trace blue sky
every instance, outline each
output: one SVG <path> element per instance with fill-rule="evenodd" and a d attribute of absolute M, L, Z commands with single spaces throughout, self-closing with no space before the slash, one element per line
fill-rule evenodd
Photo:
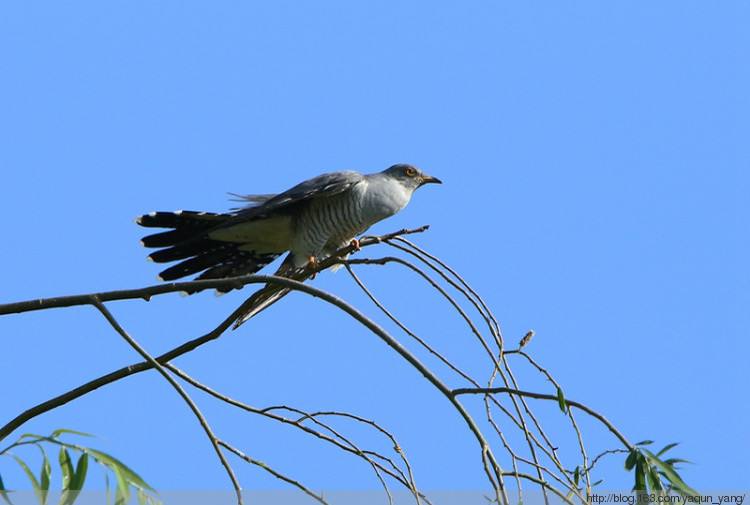
<path fill-rule="evenodd" d="M 4 210 L 0 301 L 151 285 L 159 269 L 146 262 L 134 216 L 152 210 L 190 209 L 220 211 L 230 206 L 225 192 L 260 193 L 279 191 L 320 172 L 345 169 L 376 172 L 395 162 L 413 162 L 446 183 L 421 189 L 406 211 L 372 229 L 377 233 L 429 223 L 433 228 L 416 240 L 458 269 L 490 302 L 511 344 L 532 327 L 538 333 L 529 350 L 557 376 L 569 395 L 601 411 L 633 440 L 680 441 L 679 455 L 696 462 L 682 473 L 698 489 L 746 488 L 749 449 L 747 387 L 750 272 L 747 267 L 749 170 L 750 8 L 740 1 L 589 2 L 83 2 L 5 2 L 0 8 L 0 207 Z M 239 330 L 179 361 L 179 365 L 207 383 L 254 404 L 349 410 L 377 419 L 397 433 L 424 489 L 477 489 L 485 484 L 474 443 L 446 402 L 376 338 L 322 303 L 293 295 Z M 21 431 L 45 432 L 63 426 L 98 434 L 99 446 L 123 458 L 160 489 L 223 489 L 229 486 L 197 424 L 175 394 L 157 375 L 141 373 L 29 422 Z M 0 317 L 1 422 L 45 399 L 137 359 L 90 307 Z M 374 489 L 378 485 L 364 465 L 273 425 L 239 415 L 196 396 L 215 428 L 249 453 L 315 487 L 329 489 Z M 207 294 L 111 304 L 116 317 L 154 354 L 208 330 L 245 298 L 247 290 L 218 298 Z M 469 336 L 417 282 L 396 268 L 361 271 L 380 295 L 427 339 L 477 372 L 480 355 L 469 350 Z M 375 316 L 344 273 L 324 273 L 314 284 L 342 295 Z M 266 489 L 281 485 L 256 469 L 236 465 L 244 487 Z M 632 486 L 618 459 L 605 474 L 609 487 Z M 606 433 L 588 426 L 590 451 L 614 445 Z M 10 461 L 0 461 L 6 483 L 23 481 Z M 518 375 L 520 383 L 542 387 L 528 370 Z"/>

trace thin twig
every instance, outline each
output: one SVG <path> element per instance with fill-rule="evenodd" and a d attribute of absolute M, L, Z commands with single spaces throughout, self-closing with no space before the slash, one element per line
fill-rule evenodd
<path fill-rule="evenodd" d="M 460 369 L 432 347 L 423 339 L 417 335 L 407 327 L 384 306 L 365 285 L 352 269 L 348 261 L 344 266 L 355 282 L 363 291 L 370 300 L 393 322 L 403 331 L 417 342 L 431 354 L 437 358 L 452 370 L 470 383 L 478 387 L 480 385 L 467 374 Z"/>
<path fill-rule="evenodd" d="M 306 494 L 324 505 L 328 505 L 328 503 L 322 496 L 315 493 L 299 482 L 273 469 L 263 462 L 250 457 L 235 447 L 222 440 L 218 440 L 218 444 L 236 455 L 248 463 L 255 465 L 263 469 L 278 479 L 288 483 L 296 487 Z"/>
<path fill-rule="evenodd" d="M 139 354 L 157 370 L 177 392 L 187 404 L 200 423 L 233 485 L 237 498 L 238 505 L 242 505 L 243 501 L 241 489 L 240 485 L 231 467 L 220 448 L 218 440 L 209 424 L 200 410 L 190 397 L 175 379 L 167 372 L 165 368 L 129 335 L 100 300 L 96 296 L 92 296 L 91 302 L 99 311 L 120 336 Z"/>
<path fill-rule="evenodd" d="M 583 440 L 583 436 L 579 428 L 574 415 L 572 409 L 567 409 L 567 414 L 571 421 L 571 423 L 576 434 L 582 458 L 582 466 L 584 470 L 584 476 L 586 483 L 586 490 L 589 495 L 591 494 L 591 484 L 590 473 L 588 469 L 588 459 L 587 454 Z M 561 386 L 547 370 L 536 362 L 529 354 L 519 348 L 515 353 L 522 356 L 535 368 L 547 378 L 547 380 L 555 386 L 556 390 L 560 390 Z M 503 353 L 504 356 L 511 353 Z"/>
<path fill-rule="evenodd" d="M 296 408 L 285 406 L 280 406 L 265 408 L 257 408 L 230 397 L 207 386 L 173 365 L 164 365 L 178 376 L 193 386 L 199 389 L 223 402 L 251 413 L 260 415 L 281 423 L 293 426 L 302 431 L 334 445 L 343 450 L 362 458 L 372 466 L 379 480 L 383 483 L 382 477 L 377 472 L 382 471 L 406 487 L 411 487 L 404 474 L 394 474 L 391 470 L 368 458 L 367 453 L 375 454 L 382 459 L 390 462 L 394 466 L 389 458 L 370 451 L 366 451 L 361 449 L 351 441 L 326 424 L 317 420 L 312 421 L 336 436 L 340 441 L 304 425 L 295 420 L 273 413 L 273 409 L 283 409 L 300 414 L 307 414 Z M 429 503 L 423 494 L 419 493 L 420 497 Z"/>
<path fill-rule="evenodd" d="M 45 309 L 89 305 L 93 295 L 103 302 L 120 300 L 143 299 L 149 301 L 151 297 L 167 293 L 200 291 L 206 289 L 234 289 L 249 284 L 267 283 L 274 276 L 258 275 L 249 275 L 231 278 L 180 282 L 154 285 L 143 288 L 39 299 L 0 305 L 0 315 L 26 312 Z M 149 362 L 145 361 L 126 366 L 90 381 L 82 385 L 30 408 L 20 414 L 0 428 L 0 442 L 23 424 L 31 419 L 65 404 L 103 386 L 152 368 Z M 217 326 L 206 334 L 184 343 L 155 358 L 160 363 L 166 363 L 220 337 L 253 303 L 251 298 L 244 302 Z M 428 225 L 413 229 L 405 229 L 378 237 L 371 237 L 360 242 L 360 247 L 377 244 L 389 237 L 422 232 L 428 229 Z M 327 268 L 339 260 L 330 259 L 325 264 L 321 263 L 320 268 Z"/>
<path fill-rule="evenodd" d="M 455 396 L 470 394 L 490 394 L 505 393 L 537 399 L 555 401 L 559 401 L 556 395 L 545 394 L 502 387 L 495 387 L 493 388 L 461 388 L 455 389 L 450 393 Z M 632 450 L 633 446 L 619 431 L 619 430 L 602 415 L 589 407 L 579 402 L 565 398 L 565 404 L 575 407 L 585 412 L 600 421 L 612 434 L 616 436 L 628 450 Z"/>
<path fill-rule="evenodd" d="M 547 483 L 537 478 L 527 474 L 523 473 L 519 473 L 516 475 L 520 478 L 534 482 L 538 484 L 551 492 L 556 495 L 562 500 L 569 505 L 574 505 L 574 503 L 565 495 L 557 489 L 551 486 Z M 516 472 L 505 472 L 504 475 L 509 476 L 515 476 L 514 473 Z"/>

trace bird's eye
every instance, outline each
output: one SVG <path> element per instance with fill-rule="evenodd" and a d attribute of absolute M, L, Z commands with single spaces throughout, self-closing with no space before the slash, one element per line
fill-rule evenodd
<path fill-rule="evenodd" d="M 417 173 L 416 169 L 412 167 L 406 167 L 404 172 L 406 176 L 410 177 L 414 177 Z"/>

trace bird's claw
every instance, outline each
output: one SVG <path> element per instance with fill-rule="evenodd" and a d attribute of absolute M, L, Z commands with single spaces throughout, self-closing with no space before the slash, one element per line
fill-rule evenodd
<path fill-rule="evenodd" d="M 360 241 L 356 238 L 355 238 L 351 240 L 349 245 L 353 248 L 353 251 L 360 251 L 361 249 Z"/>
<path fill-rule="evenodd" d="M 318 261 L 316 257 L 312 255 L 308 257 L 308 261 L 306 267 L 307 270 L 312 271 L 316 269 L 318 265 Z M 313 272 L 310 276 L 311 280 L 315 278 L 317 272 Z"/>

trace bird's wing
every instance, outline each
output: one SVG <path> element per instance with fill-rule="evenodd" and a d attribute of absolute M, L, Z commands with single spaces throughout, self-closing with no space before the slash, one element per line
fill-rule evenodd
<path fill-rule="evenodd" d="M 238 211 L 250 207 L 261 205 L 276 196 L 276 194 L 246 194 L 246 195 L 229 192 L 228 194 L 231 196 L 230 201 L 244 203 L 244 207 L 237 207 L 230 209 L 233 211 Z"/>
<path fill-rule="evenodd" d="M 281 212 L 292 212 L 297 205 L 315 198 L 332 196 L 346 191 L 364 179 L 364 175 L 351 171 L 342 171 L 323 174 L 305 181 L 284 192 L 262 201 L 256 198 L 248 199 L 252 204 L 235 212 L 236 217 L 246 219 L 251 219 Z"/>

